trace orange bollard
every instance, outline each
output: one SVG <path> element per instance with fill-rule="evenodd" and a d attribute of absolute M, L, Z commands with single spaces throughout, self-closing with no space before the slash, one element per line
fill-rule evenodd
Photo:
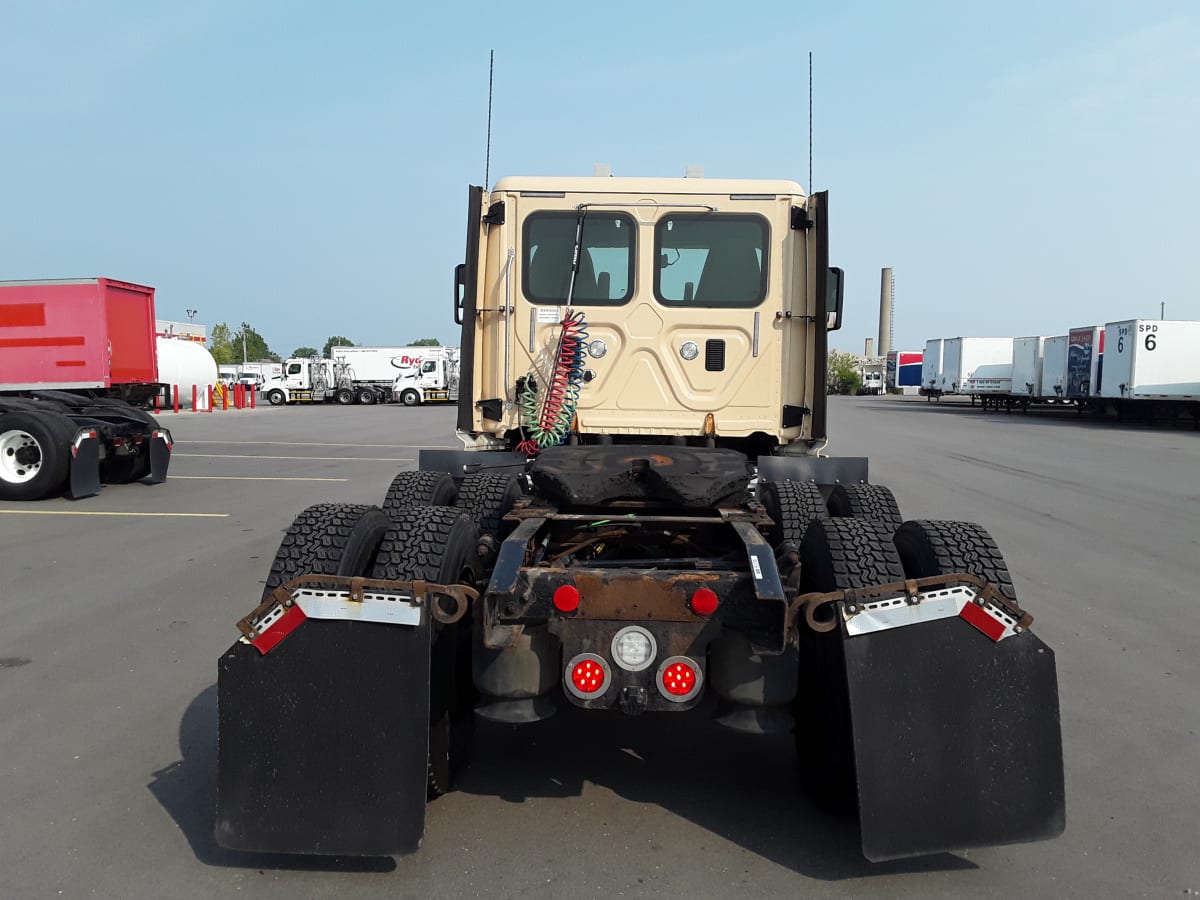
<path fill-rule="evenodd" d="M 222 404 L 222 408 L 224 412 L 228 410 L 228 390 L 221 390 Z"/>
<path fill-rule="evenodd" d="M 180 410 L 179 393 L 179 387 L 176 383 L 173 387 L 173 412 L 178 414 Z"/>
<path fill-rule="evenodd" d="M 192 387 L 192 406 L 193 412 L 198 412 L 199 410 L 197 403 L 198 403 L 198 389 L 195 383 Z"/>
<path fill-rule="evenodd" d="M 155 394 L 154 401 L 154 412 L 156 415 L 160 413 L 161 389 L 159 392 Z"/>
<path fill-rule="evenodd" d="M 213 386 L 208 384 L 207 389 L 207 395 L 209 399 L 206 411 L 210 413 L 213 411 L 214 405 L 211 400 L 212 396 Z"/>
<path fill-rule="evenodd" d="M 256 406 L 256 386 L 250 386 L 250 408 L 255 410 Z"/>

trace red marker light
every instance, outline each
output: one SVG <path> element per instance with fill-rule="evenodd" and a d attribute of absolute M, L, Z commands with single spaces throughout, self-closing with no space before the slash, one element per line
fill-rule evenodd
<path fill-rule="evenodd" d="M 696 686 L 697 677 L 695 669 L 683 662 L 675 662 L 665 668 L 661 676 L 662 685 L 665 691 L 672 696 L 679 697 L 687 696 L 693 692 Z"/>
<path fill-rule="evenodd" d="M 578 589 L 572 585 L 561 585 L 555 591 L 553 595 L 552 601 L 555 608 L 562 612 L 567 613 L 573 612 L 579 607 L 580 597 Z"/>
<path fill-rule="evenodd" d="M 717 611 L 719 603 L 719 599 L 716 593 L 708 588 L 699 588 L 692 596 L 689 604 L 692 611 L 698 615 L 705 616 L 710 616 Z"/>

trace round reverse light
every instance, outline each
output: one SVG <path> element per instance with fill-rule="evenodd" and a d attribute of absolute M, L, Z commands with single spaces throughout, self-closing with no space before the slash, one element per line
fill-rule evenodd
<path fill-rule="evenodd" d="M 700 692 L 703 681 L 703 675 L 698 663 L 686 657 L 674 656 L 663 661 L 657 671 L 656 685 L 662 697 L 672 702 L 685 702 L 694 698 Z"/>
<path fill-rule="evenodd" d="M 699 354 L 699 348 L 695 341 L 686 341 L 680 346 L 679 351 L 682 358 L 689 361 L 696 359 Z"/>
<path fill-rule="evenodd" d="M 607 352 L 607 346 L 605 342 L 599 338 L 589 343 L 587 349 L 590 356 L 596 359 L 599 359 L 605 356 Z"/>
<path fill-rule="evenodd" d="M 598 697 L 605 693 L 611 681 L 611 674 L 607 663 L 596 654 L 584 653 L 571 658 L 564 673 L 564 685 L 568 691 L 578 698 L 586 700 Z"/>
<path fill-rule="evenodd" d="M 611 650 L 614 661 L 623 669 L 633 672 L 641 671 L 649 667 L 655 658 L 657 650 L 656 641 L 650 632 L 639 626 L 628 626 L 619 630 L 613 638 Z"/>

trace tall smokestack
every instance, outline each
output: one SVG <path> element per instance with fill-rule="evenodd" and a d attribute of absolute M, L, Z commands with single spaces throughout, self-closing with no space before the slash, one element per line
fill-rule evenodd
<path fill-rule="evenodd" d="M 881 279 L 881 288 L 879 322 L 878 347 L 879 355 L 885 357 L 891 348 L 893 289 L 894 283 L 892 268 L 882 268 Z"/>
<path fill-rule="evenodd" d="M 874 339 L 869 337 L 865 339 L 865 351 L 864 355 L 869 358 L 874 356 L 873 349 L 874 351 Z"/>

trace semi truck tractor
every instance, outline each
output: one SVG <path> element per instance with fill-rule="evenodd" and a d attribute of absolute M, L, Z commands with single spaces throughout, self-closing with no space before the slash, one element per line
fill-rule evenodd
<path fill-rule="evenodd" d="M 387 402 L 391 394 L 391 380 L 358 380 L 347 363 L 338 359 L 290 358 L 283 362 L 281 375 L 267 378 L 260 388 L 261 393 L 272 406 L 294 403 L 315 403 L 336 402 L 343 405 L 357 403 L 368 405 Z"/>
<path fill-rule="evenodd" d="M 153 288 L 107 278 L 0 281 L 0 500 L 37 500 L 64 492 L 74 499 L 98 493 L 102 483 L 122 483 L 145 479 L 158 483 L 166 479 L 172 441 L 170 434 L 142 407 L 159 392 Z"/>
<path fill-rule="evenodd" d="M 459 400 L 460 380 L 460 355 L 458 347 L 438 347 L 413 348 L 417 353 L 402 358 L 408 361 L 394 381 L 392 390 L 395 399 L 408 407 L 431 402 L 453 402 Z"/>
<path fill-rule="evenodd" d="M 1053 837 L 1065 827 L 1063 769 L 1054 653 L 1036 634 L 999 549 L 983 527 L 969 522 L 904 520 L 892 491 L 869 481 L 867 459 L 830 457 L 825 387 L 829 334 L 842 320 L 843 272 L 829 264 L 829 197 L 785 180 L 520 177 L 469 190 L 465 260 L 455 271 L 454 317 L 461 328 L 460 449 L 423 449 L 416 470 L 399 472 L 378 505 L 325 503 L 303 510 L 287 530 L 261 593 L 249 599 L 238 637 L 218 661 L 218 843 L 237 850 L 309 854 L 401 855 L 419 849 L 428 801 L 449 790 L 471 750 L 474 718 L 520 726 L 572 705 L 596 716 L 705 716 L 746 735 L 791 733 L 809 797 L 831 811 L 857 812 L 864 855 L 879 860 Z M 696 788 L 754 765 L 749 737 L 747 751 L 728 771 L 697 774 Z"/>

